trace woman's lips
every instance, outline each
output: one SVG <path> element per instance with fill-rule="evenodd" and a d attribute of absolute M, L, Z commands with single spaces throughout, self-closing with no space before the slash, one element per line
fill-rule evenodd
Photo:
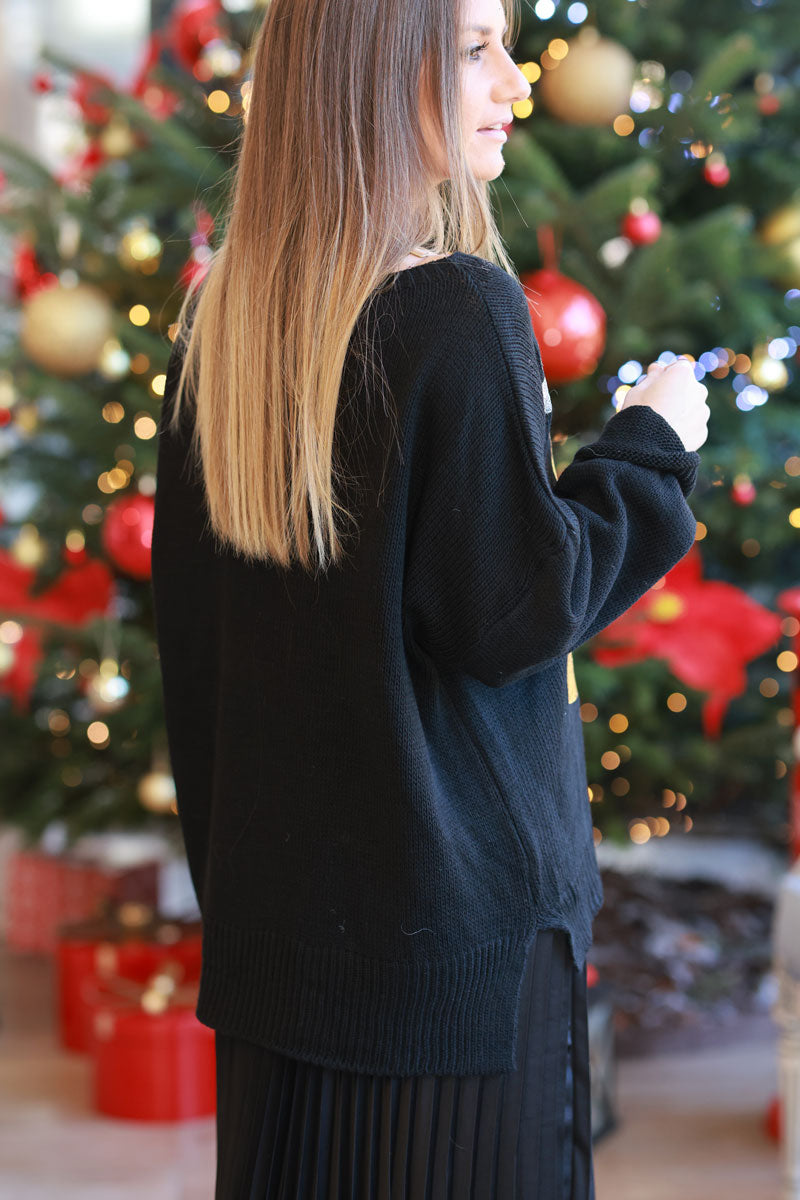
<path fill-rule="evenodd" d="M 504 129 L 485 128 L 477 131 L 480 134 L 501 142 L 505 142 L 508 136 Z"/>

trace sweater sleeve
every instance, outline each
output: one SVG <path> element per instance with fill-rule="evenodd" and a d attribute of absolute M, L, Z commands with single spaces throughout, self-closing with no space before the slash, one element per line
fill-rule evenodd
<path fill-rule="evenodd" d="M 442 669 L 464 671 L 489 686 L 504 686 L 549 665 L 610 624 L 683 558 L 695 541 L 696 521 L 687 501 L 696 481 L 700 455 L 688 451 L 668 421 L 646 405 L 613 413 L 596 441 L 579 449 L 570 465 L 556 479 L 552 460 L 548 390 L 525 295 L 515 279 L 495 289 L 475 289 L 483 304 L 472 293 L 450 321 L 447 360 L 432 371 L 424 404 L 424 447 L 407 538 L 404 589 L 404 628 L 407 639 Z"/>

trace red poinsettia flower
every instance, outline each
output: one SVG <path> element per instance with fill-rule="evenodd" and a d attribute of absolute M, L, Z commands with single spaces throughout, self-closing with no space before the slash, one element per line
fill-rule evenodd
<path fill-rule="evenodd" d="M 102 102 L 100 97 L 105 95 L 106 89 L 114 90 L 114 85 L 111 80 L 101 74 L 87 71 L 82 71 L 75 76 L 70 92 L 70 96 L 80 107 L 84 120 L 89 124 L 100 126 L 105 126 L 110 119 L 111 111 L 107 104 Z"/>
<path fill-rule="evenodd" d="M 152 78 L 152 70 L 159 62 L 163 43 L 161 35 L 154 33 L 149 39 L 144 57 L 130 90 L 131 95 L 141 100 L 151 114 L 161 120 L 171 117 L 180 102 L 179 96 Z"/>
<path fill-rule="evenodd" d="M 51 272 L 42 272 L 33 244 L 26 237 L 20 237 L 15 244 L 13 262 L 13 277 L 16 294 L 19 299 L 24 300 L 38 291 L 58 281 L 57 276 Z"/>
<path fill-rule="evenodd" d="M 220 0 L 179 0 L 173 10 L 168 32 L 168 43 L 176 58 L 187 71 L 193 71 L 207 43 L 224 36 L 221 21 L 225 14 Z"/>
<path fill-rule="evenodd" d="M 106 163 L 107 157 L 98 142 L 92 139 L 86 148 L 55 174 L 60 187 L 70 190 L 81 190 L 84 184 L 88 183 L 100 167 Z"/>
<path fill-rule="evenodd" d="M 772 646 L 781 635 L 781 617 L 750 598 L 744 591 L 726 582 L 702 579 L 700 552 L 695 544 L 681 561 L 615 621 L 593 639 L 591 651 L 596 662 L 609 667 L 655 657 L 666 661 L 675 675 L 689 686 L 709 693 L 702 710 L 704 731 L 707 737 L 718 737 L 731 698 L 743 693 L 747 683 L 745 666 Z"/>
<path fill-rule="evenodd" d="M 11 697 L 15 710 L 21 715 L 29 712 L 31 691 L 38 677 L 39 664 L 44 657 L 41 632 L 37 629 L 25 629 L 20 639 L 11 646 L 12 662 L 6 669 L 0 664 L 0 692 Z"/>
<path fill-rule="evenodd" d="M 27 711 L 31 689 L 36 681 L 39 663 L 43 656 L 42 646 L 44 629 L 39 623 L 52 623 L 68 627 L 80 626 L 93 616 L 106 614 L 113 599 L 113 575 L 104 562 L 95 559 L 65 570 L 55 582 L 38 595 L 30 596 L 30 589 L 36 574 L 35 569 L 19 564 L 9 552 L 0 549 L 0 615 L 5 619 L 16 619 L 24 626 L 23 637 L 12 646 L 14 659 L 11 667 L 0 675 L 0 691 L 11 695 L 19 712 Z"/>
<path fill-rule="evenodd" d="M 29 592 L 37 573 L 34 568 L 20 565 L 8 551 L 0 550 L 0 616 L 26 622 L 39 620 L 67 626 L 79 626 L 93 616 L 106 613 L 112 600 L 114 577 L 107 565 L 101 560 L 94 559 L 64 570 L 58 578 L 40 594 L 33 596 Z"/>

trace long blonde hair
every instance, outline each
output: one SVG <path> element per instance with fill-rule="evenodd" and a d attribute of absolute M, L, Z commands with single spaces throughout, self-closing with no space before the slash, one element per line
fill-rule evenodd
<path fill-rule="evenodd" d="M 481 256 L 516 276 L 495 223 L 486 183 L 469 170 L 461 119 L 463 0 L 331 0 L 271 0 L 255 43 L 250 101 L 223 223 L 225 233 L 202 282 L 186 291 L 177 320 L 183 355 L 171 423 L 177 430 L 182 400 L 189 394 L 196 406 L 191 448 L 202 469 L 210 528 L 220 545 L 252 559 L 322 570 L 344 554 L 333 509 L 352 519 L 335 495 L 334 428 L 346 354 L 360 313 L 416 244 L 440 255 L 460 251 Z M 424 91 L 449 164 L 449 179 L 433 184 L 420 125 L 420 98 Z M 511 43 L 517 37 L 517 0 L 503 0 Z"/>

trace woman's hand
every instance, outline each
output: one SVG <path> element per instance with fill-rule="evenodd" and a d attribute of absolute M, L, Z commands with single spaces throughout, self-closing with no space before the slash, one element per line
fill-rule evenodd
<path fill-rule="evenodd" d="M 635 404 L 648 405 L 667 420 L 682 440 L 687 451 L 695 451 L 707 441 L 710 409 L 705 400 L 708 394 L 708 388 L 696 379 L 692 361 L 686 358 L 680 358 L 668 365 L 657 362 L 650 363 L 644 378 L 627 392 L 618 412 Z"/>

